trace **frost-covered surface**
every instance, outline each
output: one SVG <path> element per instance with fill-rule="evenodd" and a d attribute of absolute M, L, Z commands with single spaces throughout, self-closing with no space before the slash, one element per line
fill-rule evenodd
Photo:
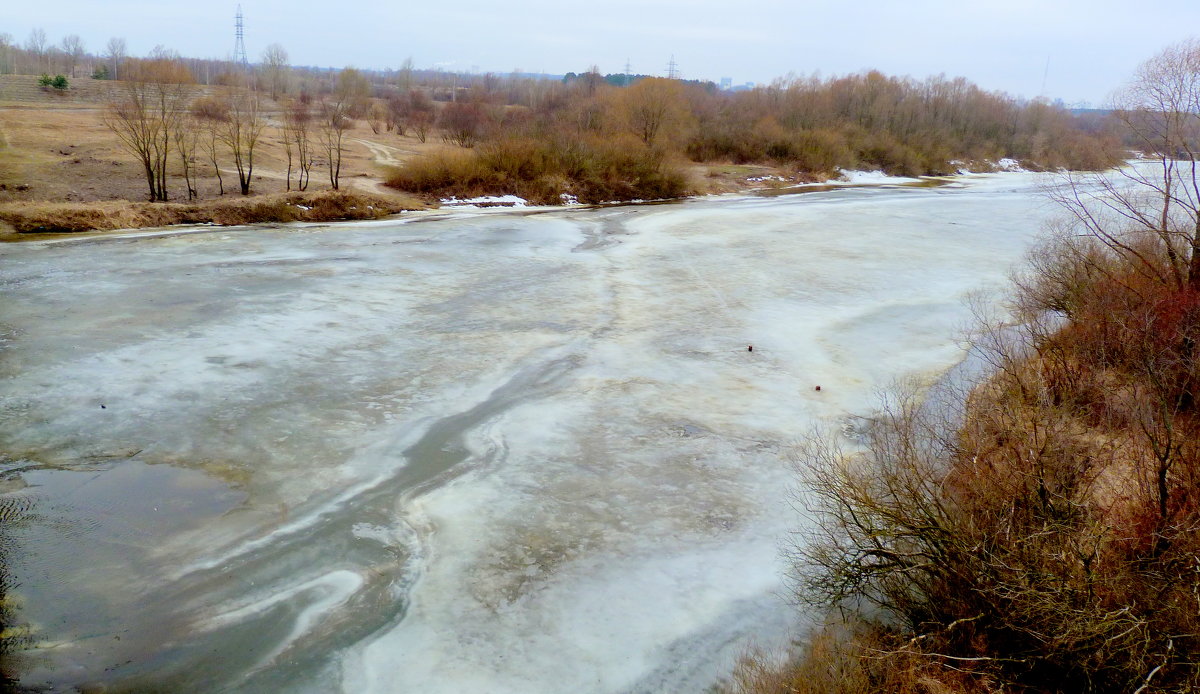
<path fill-rule="evenodd" d="M 840 181 L 830 181 L 835 184 L 839 182 L 855 185 L 874 185 L 901 184 L 919 182 L 918 178 L 894 176 L 887 174 L 880 170 L 869 171 L 855 170 L 840 170 Z"/>
<path fill-rule="evenodd" d="M 524 207 L 528 205 L 528 201 L 516 195 L 509 194 L 500 196 L 482 196 L 464 199 L 460 199 L 453 197 L 440 200 L 441 206 L 446 207 L 491 206 Z"/>
<path fill-rule="evenodd" d="M 983 170 L 979 172 L 974 172 L 968 164 L 959 160 L 951 160 L 949 163 L 954 166 L 960 175 L 969 175 L 973 173 L 984 173 L 996 171 L 1010 173 L 1027 173 L 1030 171 L 1022 167 L 1019 161 L 1015 159 L 1006 157 L 994 162 L 986 159 L 983 163 Z"/>
<path fill-rule="evenodd" d="M 18 600 L 40 643 L 56 646 L 20 663 L 27 682 L 64 690 L 82 682 L 136 689 L 320 692 L 702 692 L 751 640 L 769 647 L 783 643 L 805 623 L 784 601 L 779 545 L 802 521 L 788 505 L 790 445 L 812 428 L 872 410 L 876 390 L 906 375 L 933 377 L 958 359 L 968 291 L 1001 285 L 1049 210 L 1037 193 L 1035 174 L 975 177 L 962 189 L 853 188 L 776 198 L 721 197 L 674 204 L 522 214 L 469 211 L 377 222 L 58 239 L 0 246 L 5 308 L 0 321 L 0 450 L 31 515 L 10 528 L 6 549 Z"/>
<path fill-rule="evenodd" d="M 1011 158 L 1002 158 L 994 163 L 998 171 L 1007 172 L 1026 172 L 1026 169 L 1023 168 L 1018 160 Z"/>

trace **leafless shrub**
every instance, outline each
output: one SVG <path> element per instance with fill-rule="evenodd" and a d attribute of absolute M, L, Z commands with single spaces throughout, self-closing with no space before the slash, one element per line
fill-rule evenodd
<path fill-rule="evenodd" d="M 1194 396 L 1200 379 L 1192 349 L 1200 332 L 1200 297 L 1143 271 L 1143 261 L 1101 244 L 1079 244 L 1059 238 L 1029 274 L 1017 303 L 1029 309 L 1063 310 L 1067 321 L 990 327 L 982 340 L 995 372 L 968 393 L 936 396 L 906 390 L 885 403 L 862 450 L 843 450 L 836 439 L 817 439 L 799 453 L 806 509 L 818 524 L 796 538 L 792 555 L 797 599 L 822 607 L 855 607 L 870 615 L 870 639 L 891 635 L 872 657 L 910 658 L 971 675 L 972 684 L 1044 691 L 1191 691 L 1199 685 L 1200 565 L 1194 558 L 1200 546 L 1200 425 Z M 946 404 L 962 400 L 966 408 L 958 412 Z"/>

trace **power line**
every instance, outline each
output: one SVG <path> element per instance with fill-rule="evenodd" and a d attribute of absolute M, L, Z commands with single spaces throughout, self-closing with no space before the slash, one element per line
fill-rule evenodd
<path fill-rule="evenodd" d="M 678 66 L 673 55 L 672 55 L 669 62 L 668 69 L 668 78 L 673 80 L 679 78 Z"/>
<path fill-rule="evenodd" d="M 244 69 L 248 67 L 248 59 L 244 42 L 244 26 L 242 9 L 239 3 L 237 10 L 235 28 L 235 43 L 233 61 Z"/>

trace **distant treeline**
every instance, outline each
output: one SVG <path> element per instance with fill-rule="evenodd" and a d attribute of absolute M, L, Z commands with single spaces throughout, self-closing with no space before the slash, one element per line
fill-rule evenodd
<path fill-rule="evenodd" d="M 875 71 L 826 79 L 808 78 L 737 92 L 718 91 L 709 84 L 645 77 L 619 88 L 595 71 L 536 92 L 490 89 L 481 84 L 459 93 L 439 111 L 445 138 L 478 151 L 462 156 L 436 156 L 410 163 L 391 180 L 397 188 L 430 195 L 508 193 L 528 194 L 545 203 L 562 192 L 586 199 L 607 199 L 621 189 L 636 198 L 683 192 L 684 183 L 679 167 L 682 162 L 774 165 L 798 177 L 820 180 L 845 169 L 877 169 L 901 176 L 951 174 L 963 168 L 986 169 L 991 162 L 1010 157 L 1033 169 L 1103 169 L 1119 161 L 1119 140 L 1095 117 L 1081 118 L 1043 101 L 1024 102 L 1002 94 L 985 91 L 962 79 L 931 78 L 923 80 L 889 77 Z M 615 145 L 625 164 L 591 161 Z M 664 176 L 680 185 L 663 186 Z"/>
<path fill-rule="evenodd" d="M 629 86 L 645 79 L 652 79 L 655 75 L 627 73 L 610 73 L 602 76 L 595 70 L 582 73 L 568 72 L 562 79 L 563 84 L 570 84 L 578 82 L 601 81 L 607 84 L 618 87 Z M 719 89 L 718 85 L 712 81 L 700 80 L 686 80 L 680 79 L 679 81 L 685 84 L 699 86 L 709 91 L 713 91 Z"/>

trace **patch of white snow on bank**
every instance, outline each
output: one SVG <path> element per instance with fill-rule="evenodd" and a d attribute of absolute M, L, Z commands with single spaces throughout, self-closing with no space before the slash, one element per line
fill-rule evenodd
<path fill-rule="evenodd" d="M 841 181 L 830 180 L 830 184 L 836 184 L 840 183 L 856 185 L 901 184 L 919 182 L 919 178 L 891 176 L 880 170 L 871 171 L 853 170 L 840 170 Z"/>
<path fill-rule="evenodd" d="M 494 206 L 519 207 L 527 207 L 528 201 L 518 196 L 509 194 L 511 195 L 493 196 L 482 196 L 465 199 L 459 199 L 455 197 L 440 200 L 441 207 Z"/>

